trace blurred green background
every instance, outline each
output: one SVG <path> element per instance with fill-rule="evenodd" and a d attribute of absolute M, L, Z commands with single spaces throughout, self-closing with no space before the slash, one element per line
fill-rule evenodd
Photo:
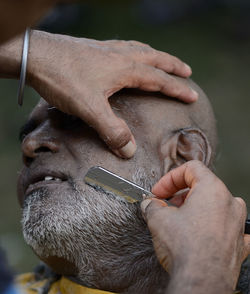
<path fill-rule="evenodd" d="M 250 146 L 250 138 L 249 134 L 250 120 L 249 110 L 250 104 L 250 24 L 249 16 L 250 8 L 248 1 L 204 1 L 143 0 L 139 1 L 101 1 L 59 6 L 42 21 L 40 28 L 50 31 L 103 40 L 112 39 L 138 40 L 147 43 L 156 48 L 177 56 L 192 66 L 193 72 L 192 78 L 201 86 L 210 98 L 215 110 L 218 123 L 219 139 L 216 167 L 216 173 L 226 184 L 234 195 L 243 197 L 247 202 L 250 210 L 250 158 L 249 154 Z M 8 255 L 11 264 L 16 272 L 22 272 L 29 271 L 38 261 L 32 252 L 24 243 L 21 232 L 20 221 L 20 210 L 16 198 L 16 181 L 21 165 L 20 145 L 18 141 L 18 134 L 20 126 L 25 122 L 29 112 L 38 100 L 38 96 L 31 88 L 26 88 L 24 106 L 19 108 L 16 100 L 17 88 L 17 81 L 5 80 L 0 80 L 1 97 L 0 118 L 0 172 L 1 176 L 0 185 L 1 200 L 0 213 L 1 218 L 0 227 L 0 240 Z"/>

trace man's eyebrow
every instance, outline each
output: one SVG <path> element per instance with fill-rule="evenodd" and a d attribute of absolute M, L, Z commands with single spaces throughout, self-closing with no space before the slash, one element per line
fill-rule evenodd
<path fill-rule="evenodd" d="M 30 119 L 20 128 L 19 135 L 19 141 L 22 142 L 26 135 L 27 135 L 35 129 L 37 125 L 36 121 L 34 119 Z"/>

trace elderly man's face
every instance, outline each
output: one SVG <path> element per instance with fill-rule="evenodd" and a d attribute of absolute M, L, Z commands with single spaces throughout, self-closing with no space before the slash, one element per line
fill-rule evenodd
<path fill-rule="evenodd" d="M 127 160 L 119 159 L 108 150 L 106 146 L 99 138 L 93 129 L 74 117 L 62 113 L 41 100 L 32 113 L 29 121 L 22 131 L 22 146 L 24 166 L 20 175 L 18 185 L 18 196 L 23 208 L 23 217 L 22 221 L 25 240 L 31 246 L 38 256 L 58 272 L 76 276 L 85 285 L 104 289 L 120 291 L 128 286 L 136 278 L 134 273 L 141 267 L 145 273 L 145 268 L 150 271 L 159 266 L 155 257 L 150 235 L 141 214 L 138 203 L 130 204 L 119 198 L 95 190 L 84 183 L 84 177 L 89 168 L 95 165 L 99 165 L 148 189 L 160 178 L 164 171 L 164 161 L 166 157 L 165 144 L 177 130 L 186 127 L 190 124 L 187 112 L 183 110 L 184 105 L 167 99 L 145 95 L 137 96 L 120 95 L 113 103 L 113 108 L 119 116 L 126 120 L 135 137 L 138 149 L 133 159 Z M 115 281 L 110 281 L 109 275 L 116 275 L 121 268 L 121 264 L 131 270 L 131 276 L 124 272 L 119 274 Z M 100 284 L 95 279 L 99 275 Z M 132 269 L 137 263 L 137 269 Z"/>
<path fill-rule="evenodd" d="M 139 184 L 149 189 L 156 180 L 160 178 L 162 170 L 157 145 L 162 133 L 161 121 L 159 115 L 168 115 L 161 111 L 152 111 L 154 103 L 162 103 L 161 98 L 145 97 L 135 98 L 131 97 L 124 99 L 117 99 L 113 105 L 116 112 L 127 121 L 137 141 L 138 150 L 134 158 L 130 160 L 122 160 L 113 154 L 100 139 L 93 129 L 74 117 L 62 113 L 41 100 L 32 113 L 28 123 L 22 131 L 22 146 L 24 166 L 19 179 L 18 188 L 18 196 L 23 208 L 23 228 L 25 240 L 33 249 L 39 257 L 61 272 L 80 275 L 83 270 L 84 280 L 89 274 L 87 284 L 91 286 L 91 278 L 93 271 L 97 271 L 99 266 L 104 273 L 109 268 L 119 268 L 125 255 L 128 263 L 145 251 L 148 256 L 153 254 L 151 239 L 139 208 L 139 204 L 130 204 L 120 199 L 95 190 L 84 183 L 84 177 L 89 168 L 95 165 L 99 165 Z"/>
<path fill-rule="evenodd" d="M 23 159 L 25 166 L 21 175 L 18 193 L 21 204 L 29 193 L 42 188 L 59 191 L 60 189 L 65 190 L 71 181 L 78 185 L 84 190 L 87 188 L 83 180 L 88 169 L 94 165 L 100 165 L 120 175 L 135 181 L 149 188 L 151 183 L 156 181 L 161 176 L 161 171 L 159 153 L 157 149 L 157 143 L 160 143 L 163 129 L 162 125 L 163 121 L 160 117 L 163 115 L 170 118 L 165 123 L 169 124 L 168 128 L 173 128 L 171 120 L 173 120 L 173 114 L 170 116 L 163 111 L 159 113 L 160 106 L 152 110 L 154 101 L 153 97 L 147 97 L 141 98 L 140 105 L 135 104 L 135 99 L 131 97 L 123 101 L 117 99 L 114 104 L 114 108 L 119 115 L 127 121 L 137 140 L 138 150 L 134 158 L 130 160 L 123 160 L 118 158 L 108 150 L 106 146 L 99 138 L 94 130 L 75 117 L 67 115 L 50 106 L 42 99 L 31 114 L 30 119 L 24 127 L 21 134 L 22 142 Z M 150 176 L 150 183 L 145 182 L 145 176 Z M 159 104 L 159 98 L 155 99 Z"/>

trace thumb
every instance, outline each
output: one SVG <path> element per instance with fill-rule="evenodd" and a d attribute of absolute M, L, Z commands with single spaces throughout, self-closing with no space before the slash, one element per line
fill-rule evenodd
<path fill-rule="evenodd" d="M 168 206 L 167 203 L 162 200 L 161 200 L 154 198 L 150 198 L 143 200 L 141 203 L 141 208 L 143 216 L 146 222 L 156 213 L 161 209 L 164 207 Z"/>
<path fill-rule="evenodd" d="M 104 103 L 100 103 L 98 107 L 95 104 L 95 109 L 89 113 L 89 117 L 83 119 L 96 129 L 99 135 L 112 151 L 118 156 L 122 158 L 131 158 L 134 154 L 136 150 L 136 145 L 135 140 L 130 130 L 125 121 L 120 118 L 116 116 L 107 99 Z"/>

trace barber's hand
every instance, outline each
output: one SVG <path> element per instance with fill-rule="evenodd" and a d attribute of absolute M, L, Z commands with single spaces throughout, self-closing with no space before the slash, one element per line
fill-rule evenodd
<path fill-rule="evenodd" d="M 188 103 L 196 100 L 199 95 L 183 83 L 174 78 L 171 74 L 188 78 L 191 74 L 191 68 L 175 57 L 163 52 L 158 51 L 145 44 L 134 41 L 99 41 L 81 38 L 76 38 L 60 35 L 55 35 L 37 31 L 33 31 L 31 35 L 30 50 L 28 62 L 28 81 L 47 102 L 65 112 L 77 116 L 96 129 L 100 136 L 117 156 L 127 158 L 132 157 L 136 149 L 135 140 L 126 123 L 114 114 L 109 104 L 108 98 L 114 93 L 123 88 L 139 88 L 146 91 L 159 91 L 169 96 L 175 97 Z"/>
<path fill-rule="evenodd" d="M 166 174 L 153 188 L 152 192 L 159 198 L 169 198 L 182 189 L 189 188 L 189 192 L 181 196 L 183 204 L 179 207 L 169 206 L 163 201 L 159 199 L 147 199 L 142 202 L 142 210 L 152 236 L 155 250 L 161 264 L 170 274 L 178 276 L 179 290 L 173 293 L 196 293 L 196 291 L 182 292 L 181 284 L 185 282 L 190 283 L 194 277 L 194 285 L 198 286 L 207 283 L 210 290 L 222 290 L 215 293 L 229 293 L 236 285 L 242 261 L 250 254 L 250 235 L 244 235 L 244 229 L 246 217 L 246 204 L 241 198 L 234 198 L 220 179 L 219 179 L 199 161 L 191 161 Z M 211 293 L 203 291 L 199 289 L 197 293 Z M 172 201 L 180 204 L 180 199 Z M 172 286 L 172 293 L 176 288 Z M 189 282 L 185 281 L 186 276 Z"/>

